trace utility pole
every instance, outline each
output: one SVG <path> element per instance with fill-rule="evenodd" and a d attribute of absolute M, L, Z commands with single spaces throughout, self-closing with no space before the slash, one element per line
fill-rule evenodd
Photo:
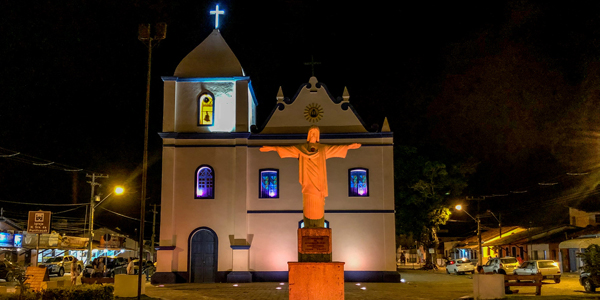
<path fill-rule="evenodd" d="M 153 260 L 156 261 L 155 238 L 156 234 L 155 233 L 156 215 L 158 213 L 156 209 L 157 204 L 154 204 L 153 207 L 153 223 L 151 241 L 151 251 Z"/>
<path fill-rule="evenodd" d="M 481 229 L 481 225 L 479 213 L 476 217 L 477 225 L 478 244 L 479 254 L 479 265 L 482 266 L 483 266 L 483 255 L 482 246 Z"/>
<path fill-rule="evenodd" d="M 501 219 L 501 213 L 498 213 L 499 230 L 499 238 L 502 238 L 502 234 Z"/>
<path fill-rule="evenodd" d="M 90 174 L 86 174 L 86 177 L 92 178 L 91 181 L 86 182 L 91 185 L 91 195 L 89 213 L 89 239 L 88 243 L 87 264 L 91 264 L 92 257 L 93 243 L 93 239 L 94 233 L 93 235 L 94 217 L 94 208 L 95 204 L 94 202 L 96 197 L 95 192 L 95 187 L 102 185 L 96 181 L 96 179 L 103 178 L 108 178 L 108 175 L 99 174 L 95 173 Z"/>
<path fill-rule="evenodd" d="M 155 36 L 151 35 L 151 24 L 140 24 L 138 28 L 138 39 L 146 45 L 148 49 L 148 66 L 146 92 L 145 121 L 144 146 L 143 159 L 142 181 L 141 204 L 139 248 L 138 290 L 137 299 L 140 300 L 141 296 L 142 275 L 143 263 L 144 237 L 145 208 L 146 194 L 147 190 L 148 148 L 149 124 L 150 85 L 151 81 L 151 76 L 152 48 L 157 45 L 159 41 L 165 39 L 167 24 L 165 23 L 156 23 L 154 32 Z M 156 44 L 152 43 L 156 40 Z"/>

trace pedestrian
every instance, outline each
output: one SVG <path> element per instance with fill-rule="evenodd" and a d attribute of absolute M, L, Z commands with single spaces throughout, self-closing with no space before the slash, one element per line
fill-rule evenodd
<path fill-rule="evenodd" d="M 134 275 L 134 263 L 131 257 L 130 256 L 128 260 L 129 262 L 127 266 L 127 274 L 130 275 Z"/>
<path fill-rule="evenodd" d="M 104 265 L 103 260 L 101 257 L 97 257 L 95 261 L 96 262 L 94 268 L 94 277 L 98 277 L 99 278 L 104 277 Z"/>
<path fill-rule="evenodd" d="M 74 257 L 72 262 L 71 265 L 71 283 L 72 285 L 76 285 L 77 281 L 77 277 L 79 276 L 79 271 L 77 261 L 78 263 L 78 259 Z"/>
<path fill-rule="evenodd" d="M 400 261 L 401 259 L 401 264 L 404 265 L 405 265 L 406 261 L 406 257 L 404 251 L 401 253 Z"/>
<path fill-rule="evenodd" d="M 516 258 L 519 264 L 520 265 L 524 264 L 523 263 L 523 259 L 519 256 L 521 255 L 517 255 Z"/>
<path fill-rule="evenodd" d="M 480 274 L 485 274 L 485 273 L 482 266 L 480 265 L 478 265 L 477 268 L 477 273 Z"/>

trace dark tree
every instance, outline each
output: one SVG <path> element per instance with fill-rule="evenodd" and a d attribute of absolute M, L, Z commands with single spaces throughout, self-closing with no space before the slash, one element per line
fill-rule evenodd
<path fill-rule="evenodd" d="M 398 234 L 409 236 L 429 248 L 437 248 L 439 244 L 438 235 L 439 227 L 447 222 L 450 216 L 450 199 L 460 195 L 467 186 L 467 177 L 475 172 L 477 163 L 469 161 L 465 162 L 457 162 L 451 161 L 447 164 L 440 161 L 433 161 L 419 154 L 414 147 L 396 146 L 395 151 L 395 174 L 396 230 Z"/>

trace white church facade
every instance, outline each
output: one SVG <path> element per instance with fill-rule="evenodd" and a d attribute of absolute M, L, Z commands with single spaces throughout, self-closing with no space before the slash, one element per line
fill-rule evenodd
<path fill-rule="evenodd" d="M 350 104 L 347 91 L 338 99 L 333 98 L 327 88 L 314 77 L 300 87 L 296 95 L 290 99 L 284 97 L 280 88 L 273 111 L 263 127 L 256 127 L 256 99 L 248 76 L 217 29 L 182 60 L 172 76 L 164 77 L 164 112 L 161 136 L 163 143 L 160 242 L 157 253 L 157 272 L 152 279 L 152 283 L 259 281 L 287 281 L 288 261 L 298 261 L 298 227 L 303 226 L 302 197 L 297 159 L 280 159 L 276 152 L 264 153 L 258 150 L 264 145 L 291 145 L 305 142 L 310 125 L 317 125 L 321 132 L 320 143 L 343 144 L 360 143 L 363 147 L 348 152 L 346 158 L 327 159 L 328 196 L 325 205 L 325 224 L 332 229 L 332 261 L 345 262 L 345 281 L 399 281 L 396 270 L 393 153 L 393 136 L 386 121 L 379 132 L 369 132 Z"/>

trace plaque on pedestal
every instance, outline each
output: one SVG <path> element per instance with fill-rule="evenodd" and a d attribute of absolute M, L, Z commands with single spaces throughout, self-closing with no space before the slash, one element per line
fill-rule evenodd
<path fill-rule="evenodd" d="M 330 228 L 300 228 L 298 231 L 298 262 L 331 262 L 332 247 L 331 230 Z"/>

